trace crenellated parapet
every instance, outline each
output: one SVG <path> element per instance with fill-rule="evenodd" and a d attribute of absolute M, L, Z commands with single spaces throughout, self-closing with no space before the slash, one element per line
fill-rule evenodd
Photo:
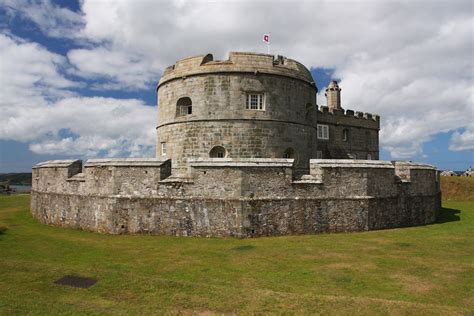
<path fill-rule="evenodd" d="M 158 84 L 158 88 L 165 83 L 172 80 L 183 79 L 194 76 L 213 74 L 246 73 L 253 74 L 267 74 L 292 78 L 301 80 L 315 87 L 315 84 L 311 74 L 304 65 L 292 59 L 281 56 L 276 56 L 268 54 L 245 52 L 230 52 L 228 60 L 214 60 L 212 54 L 193 56 L 179 60 L 173 65 L 166 68 Z"/>
<path fill-rule="evenodd" d="M 317 109 L 317 117 L 318 123 L 322 123 L 338 125 L 343 125 L 366 128 L 378 130 L 380 129 L 380 116 L 376 114 L 368 113 L 361 112 L 348 109 L 346 110 L 341 108 L 339 109 L 332 109 L 326 106 L 318 106 Z"/>
<path fill-rule="evenodd" d="M 81 170 L 82 162 L 77 160 L 51 161 L 36 165 L 33 170 L 32 211 L 34 217 L 45 223 L 107 233 L 145 233 L 169 235 L 206 236 L 234 236 L 243 237 L 366 230 L 425 224 L 434 222 L 440 207 L 440 199 L 438 175 L 434 167 L 420 164 L 369 160 L 311 160 L 308 174 L 298 177 L 295 172 L 293 159 L 225 159 L 210 158 L 189 160 L 187 176 L 174 177 L 171 173 L 171 160 L 143 159 L 89 159 Z"/>

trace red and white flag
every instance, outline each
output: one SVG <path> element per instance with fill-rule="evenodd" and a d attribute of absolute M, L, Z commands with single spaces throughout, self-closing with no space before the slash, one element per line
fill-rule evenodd
<path fill-rule="evenodd" d="M 266 42 L 264 43 L 269 44 L 270 40 L 270 34 L 263 34 L 263 42 Z"/>

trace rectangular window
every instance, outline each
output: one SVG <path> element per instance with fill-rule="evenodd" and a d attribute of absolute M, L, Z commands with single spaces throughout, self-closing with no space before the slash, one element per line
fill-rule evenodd
<path fill-rule="evenodd" d="M 367 160 L 372 160 L 372 158 L 371 154 L 367 154 Z"/>
<path fill-rule="evenodd" d="M 317 124 L 317 137 L 318 139 L 322 139 L 326 140 L 329 139 L 329 130 L 328 125 Z"/>
<path fill-rule="evenodd" d="M 246 109 L 255 110 L 265 110 L 265 95 L 263 94 L 259 94 L 253 93 L 251 94 L 247 94 L 246 101 Z"/>
<path fill-rule="evenodd" d="M 162 156 L 166 156 L 167 154 L 167 144 L 166 142 L 162 142 L 161 145 L 161 152 Z"/>
<path fill-rule="evenodd" d="M 316 159 L 322 159 L 323 158 L 322 151 L 317 151 L 316 154 Z"/>
<path fill-rule="evenodd" d="M 192 106 L 180 106 L 179 108 L 180 114 L 179 112 L 179 116 L 184 116 L 192 114 Z"/>

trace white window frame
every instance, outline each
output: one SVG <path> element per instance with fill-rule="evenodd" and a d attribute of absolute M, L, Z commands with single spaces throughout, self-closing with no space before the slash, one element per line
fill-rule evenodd
<path fill-rule="evenodd" d="M 372 156 L 369 152 L 367 155 L 367 160 L 372 160 Z"/>
<path fill-rule="evenodd" d="M 252 92 L 246 94 L 246 109 L 249 110 L 265 111 L 266 96 L 265 93 L 256 93 Z"/>
<path fill-rule="evenodd" d="M 317 137 L 318 139 L 327 140 L 329 139 L 329 126 L 327 125 L 321 124 L 317 124 Z"/>
<path fill-rule="evenodd" d="M 166 156 L 167 154 L 167 143 L 165 142 L 161 142 L 161 154 L 162 156 Z"/>
<path fill-rule="evenodd" d="M 192 105 L 187 105 L 183 106 L 180 106 L 180 111 L 179 116 L 184 116 L 191 115 L 192 113 Z M 191 112 L 190 114 L 190 110 L 191 108 Z"/>

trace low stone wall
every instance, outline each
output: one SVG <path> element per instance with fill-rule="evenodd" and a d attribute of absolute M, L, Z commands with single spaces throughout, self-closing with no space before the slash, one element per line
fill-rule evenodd
<path fill-rule="evenodd" d="M 113 234 L 132 233 L 146 233 L 160 235 L 201 236 L 228 236 L 245 237 L 359 231 L 426 224 L 434 222 L 440 210 L 439 175 L 434 167 L 421 164 L 367 160 L 310 160 L 310 170 L 303 176 L 294 174 L 293 159 L 216 159 L 189 160 L 187 175 L 178 177 L 171 174 L 171 162 L 154 159 L 90 159 L 82 169 L 82 161 L 50 161 L 36 165 L 33 169 L 32 203 L 31 207 L 32 215 L 43 223 Z"/>

